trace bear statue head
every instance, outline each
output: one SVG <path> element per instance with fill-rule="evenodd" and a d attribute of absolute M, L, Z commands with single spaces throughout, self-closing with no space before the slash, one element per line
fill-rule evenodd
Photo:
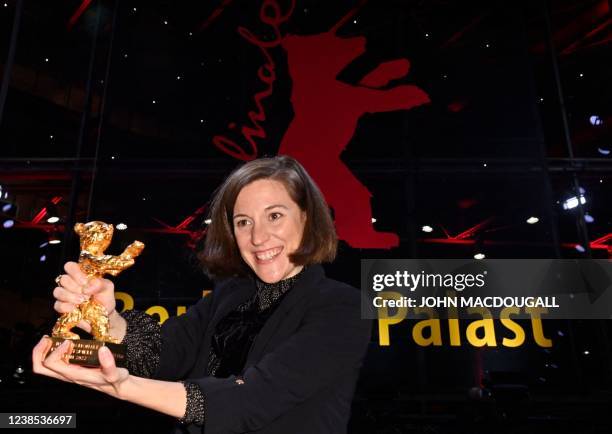
<path fill-rule="evenodd" d="M 79 235 L 81 252 L 85 250 L 96 256 L 104 254 L 111 242 L 114 230 L 113 225 L 98 221 L 94 221 L 83 224 L 84 223 L 77 223 L 74 228 L 75 232 Z"/>

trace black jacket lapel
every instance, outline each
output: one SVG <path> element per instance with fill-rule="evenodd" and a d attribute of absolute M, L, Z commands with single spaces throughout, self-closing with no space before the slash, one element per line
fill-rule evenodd
<path fill-rule="evenodd" d="M 195 375 L 206 375 L 208 361 L 210 353 L 210 346 L 211 338 L 215 331 L 218 322 L 242 303 L 249 299 L 255 291 L 255 284 L 251 278 L 237 278 L 230 287 L 222 289 L 228 293 L 228 294 L 221 298 L 218 305 L 213 304 L 212 308 L 214 313 L 207 326 L 205 334 L 203 344 L 200 349 L 197 361 L 192 372 Z M 214 298 L 214 291 L 212 295 Z"/>
<path fill-rule="evenodd" d="M 289 291 L 285 296 L 278 307 L 266 322 L 264 326 L 257 336 L 249 353 L 244 369 L 257 362 L 262 356 L 269 341 L 279 328 L 282 321 L 291 311 L 295 305 L 313 293 L 315 287 L 319 281 L 325 277 L 323 267 L 319 265 L 311 265 L 304 270 L 304 274 Z"/>

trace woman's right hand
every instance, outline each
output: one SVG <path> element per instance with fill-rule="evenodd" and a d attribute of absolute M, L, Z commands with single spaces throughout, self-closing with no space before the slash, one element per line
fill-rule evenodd
<path fill-rule="evenodd" d="M 64 267 L 66 274 L 61 275 L 58 286 L 52 291 L 56 301 L 53 308 L 60 314 L 69 312 L 73 310 L 80 304 L 92 297 L 104 306 L 112 324 L 113 318 L 117 316 L 115 309 L 116 304 L 114 294 L 114 285 L 112 281 L 102 278 L 90 278 L 82 271 L 77 263 L 73 262 L 67 262 Z M 81 321 L 77 326 L 87 332 L 91 332 L 91 326 L 85 321 Z"/>

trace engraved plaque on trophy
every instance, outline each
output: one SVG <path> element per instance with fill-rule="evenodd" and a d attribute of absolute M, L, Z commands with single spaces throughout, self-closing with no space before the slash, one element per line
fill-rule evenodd
<path fill-rule="evenodd" d="M 126 362 L 126 347 L 110 334 L 110 325 L 108 313 L 101 303 L 91 298 L 80 304 L 72 311 L 61 315 L 53 328 L 52 337 L 53 344 L 50 353 L 68 338 L 73 341 L 73 351 L 67 356 L 68 362 L 84 366 L 99 367 L 98 349 L 103 346 L 107 346 L 112 353 L 118 367 L 124 367 Z M 124 270 L 132 266 L 144 248 L 144 244 L 139 241 L 135 241 L 131 244 L 118 256 L 109 255 L 104 253 L 111 242 L 114 230 L 113 225 L 98 221 L 93 221 L 86 223 L 77 223 L 74 228 L 80 239 L 80 253 L 78 261 L 81 270 L 90 278 L 99 278 L 107 274 L 116 276 Z M 79 335 L 71 331 L 82 319 L 91 325 L 91 334 L 94 339 L 81 339 Z"/>

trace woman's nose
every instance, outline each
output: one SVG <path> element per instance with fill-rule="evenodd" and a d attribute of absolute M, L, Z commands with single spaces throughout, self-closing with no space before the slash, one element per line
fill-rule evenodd
<path fill-rule="evenodd" d="M 257 224 L 253 224 L 251 240 L 253 245 L 260 245 L 266 242 L 269 236 L 268 232 L 265 225 L 259 224 L 255 223 Z"/>

